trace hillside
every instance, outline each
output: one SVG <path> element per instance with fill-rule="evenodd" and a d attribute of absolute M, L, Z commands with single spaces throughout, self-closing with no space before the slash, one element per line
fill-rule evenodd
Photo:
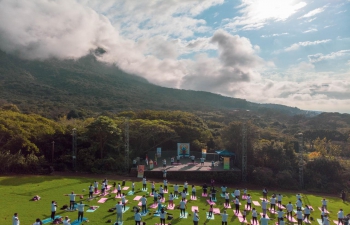
<path fill-rule="evenodd" d="M 268 105 L 252 103 L 242 99 L 232 98 L 206 92 L 174 89 L 157 86 L 138 76 L 127 74 L 112 65 L 107 65 L 96 60 L 94 56 L 90 55 L 78 60 L 63 60 L 31 61 L 23 60 L 0 51 L 0 103 L 12 103 L 17 105 L 23 112 L 28 113 L 32 112 L 53 118 L 67 114 L 71 110 L 83 111 L 87 114 L 93 114 L 105 111 L 119 112 L 125 110 L 140 110 L 144 109 L 165 110 L 202 111 L 233 110 L 239 109 L 257 111 L 276 111 L 290 115 L 306 113 L 299 109 L 280 105 L 268 104 Z"/>

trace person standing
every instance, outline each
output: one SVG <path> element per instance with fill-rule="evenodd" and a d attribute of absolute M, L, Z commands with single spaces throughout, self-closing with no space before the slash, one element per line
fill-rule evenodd
<path fill-rule="evenodd" d="M 178 194 L 178 189 L 179 187 L 176 183 L 174 186 L 174 195 L 177 199 L 179 192 Z"/>
<path fill-rule="evenodd" d="M 269 218 L 266 218 L 266 216 L 264 213 L 262 217 L 260 220 L 261 225 L 268 225 Z"/>
<path fill-rule="evenodd" d="M 298 210 L 300 210 L 300 212 L 302 207 L 302 203 L 301 199 L 298 199 L 296 203 L 297 209 Z"/>
<path fill-rule="evenodd" d="M 210 201 L 212 201 L 216 200 L 216 189 L 213 187 L 211 190 L 211 194 Z"/>
<path fill-rule="evenodd" d="M 240 196 L 240 191 L 237 187 L 236 190 L 234 192 L 235 198 L 238 198 L 239 200 Z"/>
<path fill-rule="evenodd" d="M 70 198 L 70 210 L 73 210 L 75 205 L 75 198 L 77 194 L 74 194 L 73 190 L 71 193 L 72 194 L 65 194 L 65 196 L 69 196 Z"/>
<path fill-rule="evenodd" d="M 164 197 L 164 190 L 162 186 L 163 185 L 160 185 L 159 190 L 159 194 L 163 200 Z"/>
<path fill-rule="evenodd" d="M 102 181 L 101 188 L 101 195 L 104 196 L 105 194 L 105 187 L 106 189 L 105 183 L 106 182 Z"/>
<path fill-rule="evenodd" d="M 116 220 L 117 224 L 120 220 L 120 222 L 123 222 L 123 205 L 119 202 L 117 203 L 115 209 L 116 207 L 116 212 L 117 216 Z"/>
<path fill-rule="evenodd" d="M 132 193 L 134 193 L 135 187 L 135 183 L 133 181 L 132 183 Z"/>
<path fill-rule="evenodd" d="M 225 195 L 225 204 L 227 208 L 229 205 L 229 200 L 230 196 L 229 198 L 229 193 L 226 192 Z"/>
<path fill-rule="evenodd" d="M 262 207 L 263 215 L 266 215 L 267 211 L 267 206 L 268 202 L 264 199 L 263 198 L 261 205 Z"/>
<path fill-rule="evenodd" d="M 70 221 L 71 221 L 68 216 L 65 216 L 65 219 L 63 221 L 63 225 L 71 225 Z"/>
<path fill-rule="evenodd" d="M 139 211 L 137 210 L 134 215 L 135 225 L 141 225 L 141 224 L 142 217 Z"/>
<path fill-rule="evenodd" d="M 228 215 L 226 212 L 226 210 L 223 210 L 225 211 L 221 214 L 222 220 L 222 225 L 227 225 Z"/>
<path fill-rule="evenodd" d="M 344 214 L 343 210 L 341 208 L 337 214 L 338 218 L 338 225 L 341 223 L 342 224 L 343 224 Z"/>
<path fill-rule="evenodd" d="M 252 224 L 258 224 L 257 217 L 257 212 L 254 207 L 252 210 Z"/>
<path fill-rule="evenodd" d="M 251 209 L 251 200 L 252 202 L 251 197 L 249 193 L 247 196 L 247 204 L 246 209 L 249 209 L 247 208 Z"/>
<path fill-rule="evenodd" d="M 239 200 L 237 197 L 235 200 L 235 212 L 238 216 L 239 212 Z"/>
<path fill-rule="evenodd" d="M 188 183 L 189 182 L 185 181 L 184 186 L 184 190 L 186 193 L 187 195 L 188 191 Z"/>
<path fill-rule="evenodd" d="M 182 193 L 181 192 L 182 201 L 185 201 L 186 199 L 187 194 L 186 193 L 184 189 Z"/>
<path fill-rule="evenodd" d="M 194 164 L 195 160 L 195 156 L 192 155 L 191 158 L 192 163 Z"/>
<path fill-rule="evenodd" d="M 222 195 L 222 196 L 226 196 L 225 195 L 227 188 L 227 187 L 223 185 L 222 187 L 221 185 Z"/>
<path fill-rule="evenodd" d="M 174 157 L 171 157 L 171 165 L 174 165 Z"/>
<path fill-rule="evenodd" d="M 146 177 L 143 177 L 143 182 L 142 180 L 143 186 L 143 188 L 141 189 L 146 190 L 147 189 L 146 184 L 147 186 L 147 182 Z"/>
<path fill-rule="evenodd" d="M 341 195 L 341 197 L 344 203 L 346 200 L 346 194 L 344 190 L 342 190 Z"/>
<path fill-rule="evenodd" d="M 270 210 L 271 212 L 273 208 L 273 212 L 276 212 L 276 200 L 275 196 L 272 196 L 270 200 Z"/>
<path fill-rule="evenodd" d="M 203 194 L 206 195 L 207 195 L 207 189 L 208 187 L 206 183 L 202 186 Z"/>
<path fill-rule="evenodd" d="M 281 220 L 282 219 L 283 221 L 284 213 L 282 209 L 283 208 L 279 208 L 279 211 L 277 212 L 278 222 L 278 224 Z"/>
<path fill-rule="evenodd" d="M 89 206 L 85 204 L 83 204 L 82 200 L 80 203 L 81 204 L 77 204 L 78 212 L 78 222 L 80 219 L 81 223 L 83 221 L 84 207 L 85 206 Z"/>
<path fill-rule="evenodd" d="M 126 204 L 126 200 L 124 192 L 121 197 L 122 204 L 123 206 L 124 211 L 125 210 Z"/>
<path fill-rule="evenodd" d="M 263 198 L 267 200 L 267 196 L 268 192 L 267 188 L 264 188 L 262 192 L 263 194 Z"/>
<path fill-rule="evenodd" d="M 213 212 L 213 206 L 211 203 L 209 210 L 208 217 L 210 217 L 211 219 Z"/>
<path fill-rule="evenodd" d="M 297 216 L 297 221 L 298 225 L 302 225 L 303 217 L 303 215 L 301 209 L 298 209 L 297 207 L 296 218 Z"/>
<path fill-rule="evenodd" d="M 192 185 L 192 199 L 195 199 L 196 197 L 196 189 L 194 185 Z"/>
<path fill-rule="evenodd" d="M 14 213 L 14 216 L 12 218 L 12 225 L 19 225 L 20 223 L 19 216 L 18 218 L 18 213 Z"/>
<path fill-rule="evenodd" d="M 154 199 L 154 204 L 156 204 L 158 200 L 158 196 L 159 196 L 157 192 L 158 191 L 154 191 L 153 195 Z"/>
<path fill-rule="evenodd" d="M 168 190 L 168 182 L 166 178 L 165 180 L 163 180 L 164 187 L 164 191 L 167 192 Z"/>
<path fill-rule="evenodd" d="M 160 225 L 165 225 L 165 217 L 167 213 L 165 212 L 164 208 L 162 208 L 159 214 L 160 214 Z"/>
<path fill-rule="evenodd" d="M 311 211 L 308 205 L 305 205 L 304 212 L 304 221 L 309 222 L 310 222 L 310 217 L 309 219 Z"/>
<path fill-rule="evenodd" d="M 199 219 L 198 210 L 195 210 L 194 214 L 193 215 L 193 223 L 194 225 L 198 225 Z"/>
<path fill-rule="evenodd" d="M 173 201 L 174 197 L 172 193 L 173 192 L 170 192 L 169 197 L 169 206 L 173 207 Z"/>
<path fill-rule="evenodd" d="M 117 195 L 115 195 L 121 197 L 121 187 L 120 183 L 118 183 L 117 188 Z"/>
<path fill-rule="evenodd" d="M 92 199 L 93 198 L 94 186 L 93 188 L 92 184 L 90 184 L 89 189 L 89 199 Z"/>
<path fill-rule="evenodd" d="M 204 160 L 206 160 L 202 157 L 200 160 L 201 164 L 201 166 L 204 166 Z"/>
<path fill-rule="evenodd" d="M 147 213 L 147 209 L 146 207 L 147 201 L 147 199 L 144 194 L 143 197 L 139 200 L 141 200 L 142 209 L 142 213 L 144 214 Z"/>
<path fill-rule="evenodd" d="M 116 188 L 116 182 L 113 182 L 113 191 L 114 191 L 118 190 Z"/>
<path fill-rule="evenodd" d="M 94 192 L 97 193 L 98 189 L 98 182 L 96 181 L 94 181 Z"/>
<path fill-rule="evenodd" d="M 165 168 L 163 171 L 163 178 L 166 179 L 167 175 L 167 170 Z"/>
<path fill-rule="evenodd" d="M 163 159 L 163 168 L 166 168 L 166 159 Z"/>
<path fill-rule="evenodd" d="M 52 201 L 51 206 L 51 219 L 54 220 L 55 218 L 56 211 L 57 209 L 57 203 L 54 201 Z"/>
<path fill-rule="evenodd" d="M 293 206 L 290 201 L 286 206 L 287 212 L 287 219 L 288 217 L 292 218 Z"/>
<path fill-rule="evenodd" d="M 296 199 L 297 201 L 302 199 L 302 197 L 299 192 L 296 196 Z"/>
<path fill-rule="evenodd" d="M 180 217 L 183 216 L 183 218 L 186 214 L 185 215 L 185 210 L 187 207 L 186 203 L 183 199 L 180 203 L 179 207 L 180 209 Z"/>
<path fill-rule="evenodd" d="M 322 202 L 322 208 L 326 210 L 327 210 L 327 202 L 329 202 L 325 199 L 323 199 Z"/>
<path fill-rule="evenodd" d="M 278 193 L 277 198 L 278 207 L 281 207 L 282 205 L 282 199 L 283 197 L 280 193 L 279 195 Z"/>
<path fill-rule="evenodd" d="M 151 184 L 151 193 L 154 194 L 155 188 L 155 184 L 154 180 Z"/>

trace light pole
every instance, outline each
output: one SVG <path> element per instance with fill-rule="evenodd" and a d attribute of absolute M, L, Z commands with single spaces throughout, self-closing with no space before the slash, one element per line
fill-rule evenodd
<path fill-rule="evenodd" d="M 72 157 L 73 171 L 76 171 L 76 155 L 77 149 L 76 136 L 77 132 L 76 128 L 73 128 L 72 131 Z"/>
<path fill-rule="evenodd" d="M 54 151 L 55 143 L 56 142 L 52 141 L 52 150 L 51 155 L 52 159 L 51 160 L 53 164 L 54 161 Z"/>

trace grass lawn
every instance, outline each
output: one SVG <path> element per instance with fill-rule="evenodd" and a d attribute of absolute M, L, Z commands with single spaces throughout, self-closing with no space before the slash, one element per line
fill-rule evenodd
<path fill-rule="evenodd" d="M 77 211 L 69 212 L 59 209 L 65 204 L 69 205 L 69 197 L 64 195 L 73 191 L 78 194 L 84 194 L 84 199 L 88 198 L 88 187 L 94 180 L 93 178 L 77 177 L 43 176 L 15 176 L 11 177 L 0 177 L 0 192 L 2 196 L 0 203 L 1 212 L 0 215 L 0 225 L 12 224 L 12 217 L 15 212 L 19 213 L 20 225 L 33 224 L 36 218 L 44 219 L 50 217 L 51 201 L 54 200 L 58 203 L 58 207 L 56 215 L 66 216 L 67 215 L 73 220 L 77 219 Z M 110 219 L 115 223 L 116 216 L 115 212 L 108 212 L 108 209 L 114 207 L 119 200 L 115 198 L 116 194 L 112 194 L 105 203 L 101 204 L 97 202 L 100 198 L 90 201 L 84 201 L 84 203 L 93 206 L 101 206 L 95 212 L 91 213 L 85 212 L 84 217 L 88 218 L 90 224 L 105 224 Z M 208 198 L 201 197 L 201 187 L 197 187 L 197 200 L 194 201 L 190 200 L 190 195 L 187 196 L 188 201 L 187 210 L 188 214 L 192 215 L 191 206 L 198 206 L 200 219 L 199 224 L 221 224 L 221 215 L 215 215 L 215 220 L 206 220 L 206 213 L 210 207 L 206 201 Z M 330 213 L 331 225 L 337 218 L 337 213 L 341 207 L 346 214 L 350 213 L 350 207 L 347 203 L 343 203 L 340 198 L 333 197 L 327 197 L 328 203 L 328 210 Z M 134 219 L 132 207 L 137 205 L 138 201 L 132 199 L 137 195 L 142 195 L 147 193 L 140 190 L 142 186 L 141 182 L 135 182 L 136 186 L 135 189 L 136 193 L 132 196 L 127 196 L 129 209 L 123 216 L 124 221 L 124 225 L 134 224 Z M 303 204 L 309 204 L 316 210 L 310 214 L 315 219 L 320 218 L 320 212 L 318 209 L 321 205 L 322 196 L 301 193 L 303 197 Z M 169 213 L 173 214 L 174 218 L 171 223 L 174 224 L 193 224 L 191 215 L 186 219 L 179 219 L 180 210 L 176 209 L 174 210 L 165 210 Z M 290 201 L 295 204 L 296 198 L 296 193 L 287 193 L 282 191 L 283 199 L 282 204 L 286 204 Z M 240 224 L 238 218 L 232 214 L 234 206 L 231 202 L 232 209 L 226 209 L 229 215 L 228 224 Z M 217 187 L 218 192 L 216 206 L 213 208 L 219 208 L 222 213 L 224 209 L 224 198 L 220 197 L 221 188 Z M 143 217 L 143 221 L 149 224 L 159 223 L 159 217 L 155 217 L 151 214 Z M 251 195 L 253 200 L 261 202 L 261 190 L 247 190 Z M 38 201 L 31 201 L 32 197 L 38 194 L 42 199 Z M 148 208 L 153 202 L 153 197 L 148 197 Z M 131 188 L 131 182 L 127 180 L 126 185 L 130 187 L 128 191 L 122 191 L 126 194 Z M 276 215 L 268 212 L 268 216 L 272 219 L 276 219 Z M 172 184 L 170 183 L 168 189 L 173 192 Z M 181 200 L 177 199 L 174 201 L 177 206 Z M 248 220 L 250 223 L 251 213 L 248 212 Z M 261 207 L 256 207 L 259 213 L 262 212 Z M 156 189 L 158 191 L 160 183 L 156 183 Z M 246 204 L 246 201 L 241 200 L 242 206 Z M 148 182 L 148 192 L 152 189 Z M 228 192 L 233 192 L 233 188 L 228 188 Z M 109 184 L 113 184 L 114 180 L 109 180 Z M 168 199 L 168 194 L 164 194 L 167 201 Z M 318 224 L 317 221 L 312 221 L 312 224 Z M 98 182 L 101 183 L 102 175 Z M 77 197 L 75 201 L 81 201 Z M 156 209 L 148 209 L 152 212 Z M 170 224 L 169 219 L 165 223 Z M 274 224 L 275 220 L 269 223 Z M 85 207 L 86 212 L 89 207 Z"/>

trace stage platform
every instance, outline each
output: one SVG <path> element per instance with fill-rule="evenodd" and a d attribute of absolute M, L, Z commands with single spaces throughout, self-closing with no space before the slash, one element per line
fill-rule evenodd
<path fill-rule="evenodd" d="M 171 173 L 173 171 L 182 171 L 187 172 L 194 171 L 199 172 L 199 171 L 203 172 L 216 171 L 240 171 L 239 169 L 234 167 L 229 170 L 225 170 L 223 169 L 223 165 L 218 162 L 216 162 L 214 167 L 212 167 L 212 163 L 210 162 L 204 162 L 204 166 L 199 163 L 193 163 L 189 160 L 183 159 L 181 161 L 182 163 L 178 165 L 177 164 L 173 165 L 168 165 L 164 168 L 161 164 L 151 170 L 147 169 L 147 171 L 160 171 L 167 170 L 167 173 Z"/>

